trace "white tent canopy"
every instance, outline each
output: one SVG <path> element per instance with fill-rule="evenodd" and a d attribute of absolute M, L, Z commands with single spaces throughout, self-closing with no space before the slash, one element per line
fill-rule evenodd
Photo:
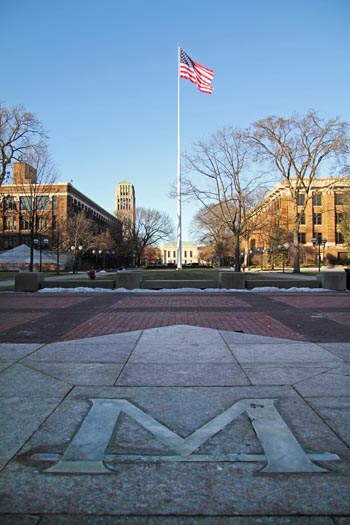
<path fill-rule="evenodd" d="M 1 253 L 0 256 L 0 267 L 16 265 L 16 270 L 20 267 L 25 266 L 30 264 L 30 249 L 27 245 L 23 244 L 15 248 Z M 42 250 L 41 255 L 41 260 L 43 265 L 57 265 L 57 258 L 56 258 Z M 35 265 L 40 263 L 40 250 L 33 249 L 33 262 Z"/>

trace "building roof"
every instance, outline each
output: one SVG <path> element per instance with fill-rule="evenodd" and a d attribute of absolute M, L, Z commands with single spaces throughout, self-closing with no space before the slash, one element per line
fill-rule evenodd
<path fill-rule="evenodd" d="M 0 254 L 0 264 L 17 263 L 30 263 L 30 249 L 27 245 L 23 244 L 15 248 L 7 251 Z M 46 254 L 42 249 L 41 258 L 42 263 L 56 263 L 56 259 L 50 255 Z M 33 250 L 33 263 L 40 263 L 40 250 Z"/>

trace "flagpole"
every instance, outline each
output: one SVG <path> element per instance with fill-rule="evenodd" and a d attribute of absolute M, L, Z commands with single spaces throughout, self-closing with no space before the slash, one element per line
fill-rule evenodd
<path fill-rule="evenodd" d="M 177 148 L 177 270 L 182 270 L 182 243 L 181 220 L 181 164 L 180 141 L 180 44 L 178 44 L 178 125 Z"/>

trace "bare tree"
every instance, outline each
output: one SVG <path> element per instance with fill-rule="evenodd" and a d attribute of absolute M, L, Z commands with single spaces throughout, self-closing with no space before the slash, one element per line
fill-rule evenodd
<path fill-rule="evenodd" d="M 60 242 L 62 249 L 68 253 L 72 253 L 73 257 L 73 272 L 76 272 L 78 260 L 89 250 L 95 247 L 96 239 L 96 232 L 94 223 L 86 215 L 84 211 L 82 211 L 68 217 L 66 221 L 60 227 L 61 232 Z"/>
<path fill-rule="evenodd" d="M 197 199 L 205 209 L 223 225 L 225 229 L 229 229 L 234 235 L 235 270 L 240 272 L 240 253 L 241 239 L 248 237 L 250 232 L 255 229 L 256 205 L 260 195 L 259 190 L 261 183 L 256 174 L 254 176 L 247 171 L 250 164 L 251 145 L 247 140 L 244 132 L 230 128 L 221 130 L 211 136 L 207 142 L 199 142 L 195 144 L 193 153 L 185 155 L 187 169 L 200 175 L 197 183 L 193 174 L 185 179 L 183 183 L 183 193 Z"/>
<path fill-rule="evenodd" d="M 173 225 L 171 219 L 166 213 L 153 209 L 141 208 L 136 209 L 136 217 L 134 230 L 132 236 L 124 240 L 118 250 L 121 256 L 130 260 L 131 256 L 134 264 L 142 259 L 145 248 L 148 247 L 154 246 L 161 241 L 168 240 L 173 233 Z"/>
<path fill-rule="evenodd" d="M 30 230 L 30 272 L 33 268 L 34 251 L 33 253 L 34 238 L 38 236 L 51 235 L 52 231 L 52 221 L 50 195 L 52 186 L 56 177 L 56 172 L 45 141 L 39 141 L 35 148 L 28 148 L 26 151 L 26 163 L 30 169 L 30 175 L 26 176 L 24 172 L 16 181 L 17 192 L 20 194 L 19 212 L 20 229 Z"/>
<path fill-rule="evenodd" d="M 21 106 L 16 106 L 9 109 L 0 103 L 0 187 L 8 176 L 10 167 L 13 161 L 24 161 L 28 162 L 28 156 L 31 156 L 38 145 L 42 144 L 42 141 L 45 137 L 45 133 L 41 123 L 34 114 L 27 111 Z"/>
<path fill-rule="evenodd" d="M 285 183 L 290 193 L 294 208 L 293 242 L 294 246 L 294 272 L 300 272 L 299 253 L 299 241 L 298 236 L 301 217 L 311 196 L 312 184 L 314 180 L 319 174 L 321 166 L 330 161 L 335 161 L 333 168 L 344 169 L 346 156 L 349 152 L 349 140 L 347 136 L 348 125 L 337 117 L 326 121 L 319 117 L 315 111 L 311 111 L 303 117 L 294 114 L 289 118 L 271 116 L 254 123 L 250 135 L 250 141 L 255 146 L 258 158 L 268 160 Z M 302 192 L 306 196 L 301 208 L 299 196 Z"/>
<path fill-rule="evenodd" d="M 341 214 L 340 231 L 344 239 L 344 243 L 348 250 L 348 255 L 350 252 L 350 192 L 349 190 L 343 193 L 343 199 L 342 210 Z"/>
<path fill-rule="evenodd" d="M 207 253 L 206 260 L 208 260 L 208 255 L 211 262 L 214 260 L 219 260 L 221 265 L 224 260 L 228 258 L 232 258 L 232 248 L 234 245 L 234 236 L 232 231 L 221 217 L 219 218 L 220 212 L 214 208 L 218 206 L 213 205 L 209 208 L 201 208 L 196 214 L 194 218 L 195 232 L 199 243 L 208 247 L 208 250 L 202 250 Z"/>

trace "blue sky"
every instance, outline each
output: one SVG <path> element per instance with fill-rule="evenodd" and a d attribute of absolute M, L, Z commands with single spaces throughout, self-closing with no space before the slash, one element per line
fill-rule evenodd
<path fill-rule="evenodd" d="M 214 70 L 214 95 L 201 94 L 188 80 L 181 79 L 181 149 L 189 151 L 196 140 L 205 138 L 224 126 L 243 127 L 269 115 L 289 116 L 293 111 L 302 114 L 313 108 L 326 118 L 338 115 L 350 121 L 350 2 L 345 0 L 152 0 L 13 0 L 0 0 L 2 24 L 0 100 L 7 106 L 21 104 L 37 115 L 48 131 L 50 150 L 61 182 L 73 180 L 74 186 L 113 214 L 116 183 L 125 179 L 135 185 L 137 205 L 166 211 L 176 221 L 176 202 L 169 197 L 170 186 L 176 182 L 177 130 L 177 42 L 194 59 Z M 183 203 L 183 241 L 189 240 L 190 224 L 196 205 Z"/>

